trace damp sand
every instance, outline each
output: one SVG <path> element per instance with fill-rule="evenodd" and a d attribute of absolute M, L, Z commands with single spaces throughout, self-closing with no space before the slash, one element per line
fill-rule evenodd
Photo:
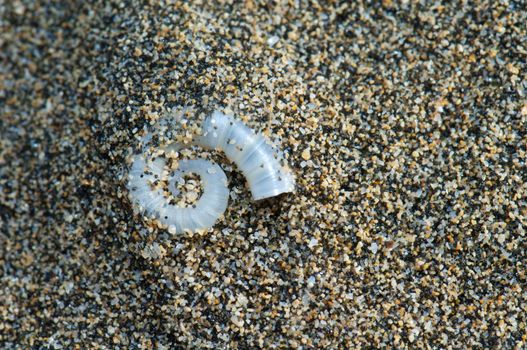
<path fill-rule="evenodd" d="M 527 340 L 527 244 L 524 237 L 527 225 L 527 104 L 526 100 L 527 10 L 522 1 L 429 3 L 385 0 L 381 2 L 267 2 L 224 3 L 159 1 L 110 1 L 98 5 L 81 2 L 15 1 L 0 2 L 0 343 L 2 348 L 98 348 L 155 349 L 228 348 L 232 349 L 393 348 L 402 349 L 525 348 Z M 194 106 L 198 117 L 219 109 L 230 112 L 280 145 L 297 178 L 297 192 L 262 202 L 252 202 L 242 175 L 225 159 L 219 159 L 228 176 L 231 195 L 227 212 L 210 232 L 174 236 L 133 214 L 125 184 L 127 158 L 137 146 L 144 127 L 185 106 Z"/>

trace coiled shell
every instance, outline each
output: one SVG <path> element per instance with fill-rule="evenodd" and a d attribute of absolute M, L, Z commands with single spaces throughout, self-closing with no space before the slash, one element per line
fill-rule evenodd
<path fill-rule="evenodd" d="M 209 229 L 226 210 L 229 194 L 226 175 L 218 165 L 204 159 L 188 160 L 180 160 L 178 169 L 170 173 L 167 169 L 166 160 L 159 156 L 147 162 L 146 152 L 134 155 L 128 178 L 128 185 L 131 200 L 139 211 L 158 220 L 161 224 L 166 225 L 171 233 Z M 230 116 L 217 111 L 205 119 L 202 128 L 203 132 L 192 140 L 194 144 L 206 149 L 223 151 L 228 159 L 232 161 L 245 176 L 254 200 L 259 200 L 294 190 L 294 180 L 284 161 L 262 135 L 256 134 L 244 124 Z M 193 207 L 181 207 L 169 202 L 166 190 L 155 185 L 163 178 L 168 178 L 168 190 L 174 195 L 178 193 L 175 184 L 185 175 L 191 173 L 200 176 L 203 191 L 202 195 Z M 176 151 L 184 146 L 176 143 L 161 149 Z M 146 135 L 144 140 L 150 140 L 150 135 Z"/>

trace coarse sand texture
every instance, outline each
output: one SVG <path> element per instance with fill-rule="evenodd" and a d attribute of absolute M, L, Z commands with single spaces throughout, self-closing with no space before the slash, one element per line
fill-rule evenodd
<path fill-rule="evenodd" d="M 520 0 L 430 1 L 389 0 L 375 1 L 272 1 L 0 0 L 0 349 L 523 349 L 527 348 L 527 4 Z M 176 214 L 158 205 L 156 194 L 187 211 Z M 135 193 L 129 180 L 144 173 L 146 191 Z M 221 145 L 198 146 L 199 136 L 216 134 Z M 232 141 L 248 137 L 255 142 L 240 152 Z M 233 116 L 216 130 L 209 116 Z M 142 210 L 133 199 L 137 194 L 144 200 Z M 136 154 L 145 164 L 133 169 Z M 195 223 L 207 229 L 184 231 Z"/>

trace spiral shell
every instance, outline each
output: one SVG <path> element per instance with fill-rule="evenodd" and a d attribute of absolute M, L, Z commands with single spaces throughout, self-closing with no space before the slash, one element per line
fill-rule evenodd
<path fill-rule="evenodd" d="M 162 224 L 167 226 L 170 233 L 201 230 L 211 228 L 226 209 L 229 195 L 226 175 L 218 165 L 205 159 L 189 160 L 180 160 L 178 168 L 172 172 L 167 170 L 166 160 L 159 156 L 147 162 L 146 152 L 134 155 L 128 178 L 128 186 L 131 200 L 142 213 L 155 218 Z M 259 200 L 294 191 L 294 179 L 284 160 L 261 134 L 256 134 L 246 125 L 230 116 L 217 111 L 205 119 L 202 128 L 202 133 L 193 139 L 193 144 L 208 150 L 222 150 L 229 160 L 233 162 L 246 178 L 254 200 Z M 176 183 L 185 175 L 191 173 L 198 175 L 201 180 L 203 192 L 197 203 L 192 207 L 180 207 L 169 201 L 166 190 L 157 185 L 161 178 L 168 178 L 168 189 L 173 195 L 177 193 Z M 185 146 L 179 143 L 175 143 L 160 149 L 162 152 L 177 151 Z M 145 140 L 149 139 L 151 135 L 146 135 Z"/>

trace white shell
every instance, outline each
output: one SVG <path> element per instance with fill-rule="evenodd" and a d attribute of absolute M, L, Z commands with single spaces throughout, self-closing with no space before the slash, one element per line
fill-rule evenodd
<path fill-rule="evenodd" d="M 147 162 L 142 154 L 134 155 L 128 183 L 131 199 L 137 206 L 141 212 L 154 217 L 169 228 L 169 232 L 195 231 L 212 227 L 216 221 L 226 210 L 229 194 L 226 177 L 222 169 L 216 164 L 204 159 L 179 161 L 179 167 L 169 179 L 169 188 L 174 194 L 176 190 L 174 184 L 186 173 L 193 173 L 199 175 L 202 182 L 203 194 L 193 208 L 185 208 L 170 204 L 161 189 L 152 189 L 151 184 L 162 177 L 165 170 L 165 160 L 160 158 Z M 231 161 L 235 163 L 247 180 L 254 200 L 259 200 L 294 190 L 294 180 L 288 169 L 280 164 L 281 159 L 262 135 L 257 135 L 240 121 L 219 112 L 215 112 L 204 121 L 203 134 L 196 138 L 193 143 L 204 148 L 222 150 Z M 173 144 L 164 149 L 179 150 L 183 145 Z M 150 140 L 151 136 L 146 134 L 144 140 Z"/>
<path fill-rule="evenodd" d="M 279 163 L 282 160 L 262 135 L 258 135 L 241 122 L 231 117 L 216 111 L 205 120 L 203 127 L 203 135 L 196 140 L 196 144 L 209 149 L 221 149 L 231 161 L 235 163 L 238 168 L 244 175 L 247 180 L 254 200 L 258 200 L 275 196 L 282 193 L 294 191 L 294 180 L 290 172 Z"/>
<path fill-rule="evenodd" d="M 147 164 L 141 155 L 136 155 L 129 176 L 129 185 L 130 193 L 136 204 L 150 216 L 155 216 L 161 223 L 178 232 L 182 232 L 186 230 L 193 231 L 212 227 L 216 221 L 226 210 L 229 192 L 226 175 L 218 165 L 204 159 L 190 160 L 181 160 L 178 168 L 170 179 L 169 187 L 174 194 L 176 192 L 174 184 L 187 173 L 199 174 L 203 187 L 202 195 L 193 208 L 180 207 L 170 204 L 163 194 L 161 190 L 152 191 L 149 182 L 154 181 L 156 175 L 161 178 L 164 165 L 164 160 L 159 159 L 151 164 Z"/>

